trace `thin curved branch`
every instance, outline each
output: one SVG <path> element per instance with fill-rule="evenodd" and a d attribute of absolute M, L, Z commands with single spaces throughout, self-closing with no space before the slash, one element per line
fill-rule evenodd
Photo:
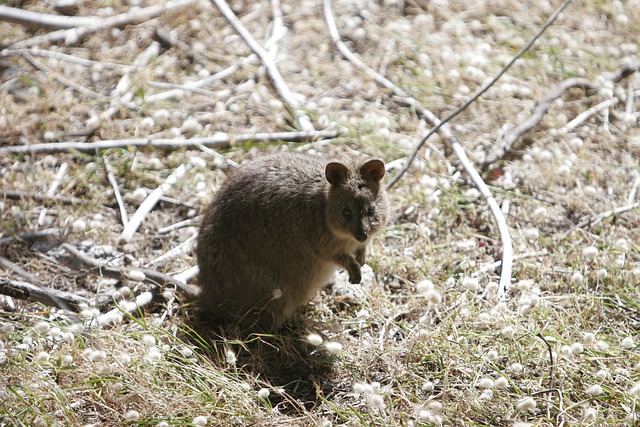
<path fill-rule="evenodd" d="M 225 0 L 211 0 L 220 11 L 225 18 L 258 57 L 264 66 L 272 84 L 278 95 L 289 107 L 298 128 L 305 131 L 313 131 L 314 129 L 310 119 L 306 113 L 302 109 L 303 105 L 299 96 L 295 95 L 288 87 L 274 61 L 268 51 L 258 44 L 249 31 L 239 19 L 228 5 Z"/>
<path fill-rule="evenodd" d="M 93 153 L 114 148 L 135 147 L 143 148 L 148 147 L 158 149 L 198 148 L 202 146 L 219 149 L 231 147 L 234 143 L 257 142 L 296 142 L 323 139 L 331 139 L 340 135 L 339 131 L 331 130 L 325 131 L 297 132 L 254 133 L 234 135 L 223 133 L 217 134 L 210 137 L 183 139 L 137 139 L 107 140 L 92 142 L 70 142 L 46 143 L 0 147 L 0 154 L 47 154 L 71 151 L 75 151 L 83 153 Z"/>
<path fill-rule="evenodd" d="M 538 104 L 529 118 L 520 124 L 509 133 L 505 135 L 503 139 L 497 142 L 487 156 L 481 168 L 485 170 L 493 163 L 501 159 L 510 151 L 517 140 L 525 133 L 532 129 L 538 124 L 553 102 L 568 90 L 574 88 L 595 89 L 596 85 L 587 79 L 581 78 L 570 78 L 562 82 L 549 93 L 547 97 Z"/>
<path fill-rule="evenodd" d="M 582 78 L 569 78 L 563 81 L 550 91 L 548 95 L 536 106 L 529 118 L 516 127 L 499 141 L 496 144 L 487 156 L 482 166 L 483 171 L 489 168 L 492 164 L 501 159 L 512 150 L 517 141 L 527 132 L 531 130 L 539 124 L 553 102 L 560 97 L 568 90 L 574 88 L 581 88 L 585 90 L 598 90 L 601 86 L 598 82 L 600 78 L 613 83 L 617 83 L 635 73 L 640 71 L 640 60 L 632 64 L 625 65 L 616 70 L 611 72 L 603 73 L 599 78 L 592 81 Z M 570 131 L 589 117 L 602 109 L 608 108 L 618 102 L 618 98 L 611 98 L 586 111 L 579 115 L 559 131 L 565 133 Z"/>
<path fill-rule="evenodd" d="M 444 121 L 440 121 L 437 116 L 427 109 L 421 106 L 419 102 L 413 98 L 406 95 L 404 91 L 387 79 L 380 75 L 370 68 L 349 51 L 345 44 L 340 41 L 340 37 L 331 10 L 330 0 L 323 0 L 325 18 L 333 40 L 346 58 L 351 61 L 351 58 L 356 58 L 355 64 L 382 85 L 390 90 L 400 98 L 400 102 L 412 108 L 423 118 L 435 126 L 432 131 L 440 130 L 441 134 L 459 160 L 465 170 L 486 201 L 497 224 L 502 244 L 502 267 L 498 295 L 504 298 L 511 281 L 513 261 L 513 247 L 507 223 L 499 205 L 489 189 L 468 158 L 464 149 L 454 138 L 448 126 Z M 404 166 L 408 168 L 410 160 Z M 425 137 L 420 146 L 426 142 Z M 417 154 L 419 148 L 413 153 Z"/>
<path fill-rule="evenodd" d="M 101 21 L 101 18 L 95 17 L 73 17 L 35 12 L 19 8 L 8 7 L 4 5 L 0 5 L 0 21 L 4 21 L 21 24 L 41 27 L 46 28 L 61 28 L 66 29 L 81 26 L 88 26 L 95 25 Z"/>
<path fill-rule="evenodd" d="M 86 35 L 91 34 L 104 29 L 124 26 L 143 22 L 167 12 L 187 7 L 198 3 L 198 0 L 169 0 L 160 4 L 138 9 L 133 9 L 128 12 L 110 17 L 101 19 L 92 25 L 84 25 L 62 30 L 58 30 L 14 43 L 7 47 L 14 48 L 23 48 L 43 44 L 53 43 L 64 41 L 70 44 L 80 40 Z"/>
<path fill-rule="evenodd" d="M 508 63 L 504 66 L 500 72 L 487 83 L 475 94 L 463 104 L 445 117 L 442 121 L 437 124 L 432 122 L 434 126 L 423 138 L 417 145 L 405 165 L 389 184 L 390 187 L 397 182 L 400 178 L 408 169 L 410 165 L 416 157 L 422 147 L 433 134 L 439 131 L 439 129 L 466 109 L 498 81 L 500 77 L 506 73 L 511 67 L 523 54 L 527 52 L 536 41 L 557 18 L 563 10 L 567 7 L 571 0 L 564 0 L 563 2 L 548 19 L 535 36 L 512 57 Z"/>

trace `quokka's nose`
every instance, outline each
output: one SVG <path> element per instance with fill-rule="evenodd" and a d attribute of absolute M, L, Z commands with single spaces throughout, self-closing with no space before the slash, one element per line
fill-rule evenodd
<path fill-rule="evenodd" d="M 358 241 L 362 242 L 366 241 L 366 240 L 368 236 L 367 232 L 361 230 L 356 232 L 355 236 Z"/>

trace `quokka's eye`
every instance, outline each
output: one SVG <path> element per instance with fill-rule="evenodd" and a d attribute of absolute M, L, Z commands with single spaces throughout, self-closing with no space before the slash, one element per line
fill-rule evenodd
<path fill-rule="evenodd" d="M 344 208 L 342 212 L 343 216 L 347 219 L 350 219 L 352 217 L 352 213 L 350 209 L 348 208 Z"/>
<path fill-rule="evenodd" d="M 367 215 L 370 216 L 370 217 L 375 215 L 375 208 L 372 206 L 370 206 L 367 210 Z"/>

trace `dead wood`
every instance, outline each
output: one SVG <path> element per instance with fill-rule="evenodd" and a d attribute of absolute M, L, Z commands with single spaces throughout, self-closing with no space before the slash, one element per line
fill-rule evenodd
<path fill-rule="evenodd" d="M 33 200 L 45 204 L 61 203 L 67 205 L 71 205 L 88 206 L 89 204 L 86 200 L 74 197 L 70 197 L 58 194 L 57 195 L 45 194 L 39 194 L 16 190 L 8 190 L 0 189 L 0 197 L 12 200 Z"/>
<path fill-rule="evenodd" d="M 102 18 L 94 17 L 74 17 L 41 13 L 27 10 L 0 5 L 0 21 L 4 21 L 43 28 L 60 28 L 65 29 L 83 26 L 89 26 L 98 24 Z"/>
<path fill-rule="evenodd" d="M 264 66 L 268 76 L 276 92 L 289 108 L 297 127 L 301 130 L 311 132 L 315 130 L 309 117 L 303 109 L 304 105 L 300 98 L 300 95 L 294 94 L 287 85 L 270 53 L 258 43 L 224 0 L 211 0 L 220 11 L 225 18 L 258 57 Z M 277 34 L 278 38 L 282 35 Z"/>
<path fill-rule="evenodd" d="M 64 308 L 65 306 L 76 311 L 81 307 L 89 304 L 89 300 L 83 297 L 70 293 L 22 281 L 3 278 L 0 277 L 0 293 L 14 298 L 36 302 L 52 307 Z"/>
<path fill-rule="evenodd" d="M 582 78 L 570 78 L 563 81 L 550 91 L 547 95 L 534 109 L 530 117 L 520 124 L 498 141 L 487 156 L 481 168 L 486 171 L 492 164 L 502 159 L 509 153 L 518 148 L 516 144 L 524 134 L 536 127 L 542 120 L 552 103 L 566 92 L 571 89 L 577 88 L 585 90 L 597 90 L 603 85 L 596 82 L 603 80 L 617 83 L 640 70 L 640 62 L 635 63 L 623 66 L 612 72 L 603 73 L 601 76 L 593 81 Z M 607 100 L 592 109 L 586 111 L 584 115 L 580 115 L 567 125 L 565 131 L 567 132 L 571 130 L 581 122 L 600 109 L 606 108 L 616 103 L 612 100 Z"/>
<path fill-rule="evenodd" d="M 236 144 L 250 142 L 295 142 L 310 141 L 320 139 L 331 139 L 340 135 L 339 131 L 331 130 L 305 132 L 307 131 L 292 132 L 259 133 L 234 135 L 228 134 L 217 134 L 211 137 L 184 139 L 136 139 L 108 140 L 93 142 L 70 142 L 46 143 L 0 147 L 0 154 L 48 154 L 72 151 L 84 153 L 93 153 L 114 148 L 139 147 L 148 147 L 156 149 L 163 149 L 172 150 L 180 148 L 196 148 L 203 146 L 218 149 L 228 148 Z"/>
<path fill-rule="evenodd" d="M 171 173 L 162 184 L 155 189 L 147 196 L 127 223 L 118 240 L 120 243 L 129 241 L 133 236 L 143 222 L 145 217 L 154 207 L 159 201 L 162 196 L 179 180 L 187 173 L 187 164 L 182 164 Z"/>
<path fill-rule="evenodd" d="M 144 274 L 143 282 L 159 287 L 169 284 L 173 284 L 192 298 L 198 295 L 197 288 L 171 276 L 152 269 L 144 268 L 123 268 L 111 267 L 106 264 L 87 255 L 70 244 L 64 243 L 60 246 L 69 253 L 75 261 L 79 263 L 81 267 L 88 269 L 105 277 L 121 280 L 129 280 L 136 275 L 136 271 Z"/>
<path fill-rule="evenodd" d="M 20 233 L 13 236 L 5 237 L 0 239 L 0 246 L 10 244 L 17 241 L 24 241 L 29 242 L 51 237 L 61 237 L 63 233 L 62 229 L 56 228 L 51 228 L 32 232 Z"/>
<path fill-rule="evenodd" d="M 164 3 L 144 8 L 137 8 L 125 13 L 102 19 L 89 25 L 75 26 L 72 28 L 54 31 L 46 34 L 33 37 L 11 44 L 9 48 L 24 48 L 44 44 L 55 43 L 64 41 L 68 44 L 74 44 L 85 36 L 92 33 L 105 29 L 141 23 L 167 12 L 176 10 L 194 5 L 198 0 L 170 0 Z"/>

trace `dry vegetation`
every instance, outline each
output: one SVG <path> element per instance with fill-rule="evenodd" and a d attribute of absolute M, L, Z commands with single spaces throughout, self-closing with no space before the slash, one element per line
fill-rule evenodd
<path fill-rule="evenodd" d="M 13 44 L 50 30 L 4 22 L 0 26 L 0 255 L 30 274 L 29 278 L 4 265 L 0 279 L 22 280 L 78 294 L 91 302 L 80 310 L 81 323 L 75 323 L 61 310 L 0 295 L 0 426 L 90 425 L 263 425 L 346 426 L 491 425 L 506 426 L 637 425 L 640 396 L 640 240 L 638 200 L 640 140 L 640 74 L 633 72 L 614 82 L 605 74 L 626 66 L 639 67 L 640 2 L 575 0 L 558 20 L 492 89 L 454 120 L 450 129 L 478 166 L 490 157 L 493 146 L 525 121 L 558 83 L 577 76 L 593 83 L 565 90 L 530 133 L 526 133 L 502 159 L 485 166 L 483 176 L 506 215 L 516 254 L 512 286 L 503 302 L 495 296 L 501 250 L 498 231 L 485 203 L 440 138 L 431 138 L 408 173 L 391 190 L 394 214 L 391 224 L 374 241 L 362 293 L 340 281 L 317 297 L 283 333 L 240 341 L 221 339 L 195 320 L 188 302 L 169 285 L 155 303 L 98 327 L 94 319 L 131 294 L 139 295 L 147 285 L 107 278 L 74 265 L 59 244 L 62 240 L 116 266 L 142 267 L 189 240 L 196 232 L 200 214 L 233 163 L 266 151 L 285 149 L 381 156 L 388 163 L 405 158 L 430 126 L 339 54 L 330 40 L 320 1 L 281 1 L 286 32 L 271 47 L 282 76 L 293 92 L 300 95 L 316 129 L 339 130 L 338 138 L 300 143 L 234 142 L 214 152 L 199 145 L 180 149 L 115 148 L 94 152 L 8 153 L 9 148 L 46 142 L 205 138 L 222 132 L 233 135 L 293 131 L 294 123 L 251 50 L 210 2 L 198 2 L 122 28 L 107 28 L 81 36 L 69 32 L 61 41 L 17 49 Z M 496 0 L 337 1 L 332 4 L 341 36 L 354 53 L 441 118 L 465 101 L 536 33 L 558 4 L 547 2 Z M 114 189 L 121 191 L 130 217 L 145 196 L 184 163 L 188 169 L 125 245 L 116 244 L 123 227 Z M 105 17 L 154 4 L 153 0 L 78 2 L 64 9 L 47 2 L 11 0 L 8 5 L 45 13 Z M 261 45 L 273 36 L 273 1 L 230 1 L 237 15 Z M 191 249 L 151 267 L 172 275 L 196 264 Z M 18 234 L 54 229 L 55 234 L 43 239 L 10 239 Z M 596 106 L 579 124 L 571 121 Z M 107 177 L 107 162 L 112 168 L 115 184 Z M 161 229 L 186 220 L 182 228 Z M 210 78 L 195 89 L 191 83 Z"/>

